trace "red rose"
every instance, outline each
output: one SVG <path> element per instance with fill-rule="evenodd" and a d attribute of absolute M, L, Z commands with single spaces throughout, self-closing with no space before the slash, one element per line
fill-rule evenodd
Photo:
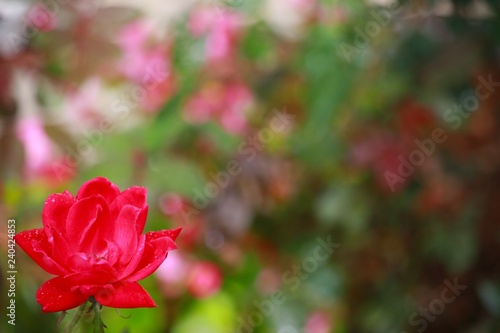
<path fill-rule="evenodd" d="M 137 282 L 153 273 L 166 258 L 168 251 L 176 249 L 174 241 L 181 229 L 142 233 L 146 220 L 148 209 L 146 202 L 146 189 L 141 187 L 133 187 L 121 192 L 117 186 L 104 178 L 100 177 L 83 183 L 75 198 L 67 191 L 49 196 L 45 203 L 42 215 L 43 228 L 30 230 L 19 233 L 15 238 L 18 245 L 41 267 L 48 272 L 58 276 L 42 284 L 36 294 L 36 299 L 42 306 L 44 312 L 53 312 L 71 309 L 83 303 L 90 297 L 94 297 L 97 302 L 105 306 L 120 308 L 151 307 L 156 306 L 151 297 Z"/>

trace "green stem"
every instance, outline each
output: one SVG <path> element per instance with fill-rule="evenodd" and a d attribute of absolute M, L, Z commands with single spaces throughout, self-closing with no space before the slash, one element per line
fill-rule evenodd
<path fill-rule="evenodd" d="M 74 330 L 81 318 L 87 306 L 87 301 L 80 306 L 70 322 L 68 324 L 65 329 L 64 333 L 70 333 Z"/>
<path fill-rule="evenodd" d="M 95 301 L 93 308 L 95 316 L 94 317 L 94 333 L 104 333 L 104 328 L 106 328 L 106 326 L 103 322 L 101 316 L 101 311 L 102 305 L 101 305 L 96 302 Z"/>

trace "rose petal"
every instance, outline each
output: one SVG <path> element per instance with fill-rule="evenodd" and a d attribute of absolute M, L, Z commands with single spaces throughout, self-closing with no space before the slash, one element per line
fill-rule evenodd
<path fill-rule="evenodd" d="M 100 252 L 98 253 L 92 253 L 97 255 L 104 251 L 106 246 L 105 240 L 112 239 L 114 232 L 115 225 L 109 214 L 109 209 L 103 197 L 99 196 L 93 196 L 77 201 L 71 208 L 68 214 L 67 227 L 67 237 L 68 243 L 74 247 L 76 252 L 85 252 L 89 254 L 93 252 Z"/>
<path fill-rule="evenodd" d="M 146 242 L 147 242 L 160 238 L 164 237 L 168 237 L 175 241 L 182 229 L 183 228 L 175 228 L 177 229 L 165 230 L 150 232 L 146 233 Z"/>
<path fill-rule="evenodd" d="M 141 214 L 142 210 L 136 207 L 130 205 L 126 205 L 120 212 L 116 220 L 118 225 L 115 229 L 114 238 L 114 242 L 122 251 L 121 257 L 119 259 L 121 264 L 125 264 L 129 262 L 135 253 L 137 247 L 138 235 L 136 231 L 136 222 Z"/>
<path fill-rule="evenodd" d="M 94 257 L 89 257 L 84 253 L 77 253 L 68 258 L 66 266 L 70 272 L 75 273 L 86 273 L 96 271 L 103 271 L 107 273 L 110 277 L 108 282 L 115 282 L 116 280 L 117 274 L 116 270 L 107 260 Z M 68 275 L 64 276 L 67 277 Z"/>
<path fill-rule="evenodd" d="M 97 177 L 93 179 L 84 183 L 80 188 L 76 196 L 78 200 L 89 197 L 93 196 L 100 195 L 104 198 L 108 205 L 112 203 L 120 193 L 119 187 L 112 183 L 107 179 L 103 177 Z"/>
<path fill-rule="evenodd" d="M 65 270 L 52 259 L 48 256 L 47 251 L 49 251 L 49 245 L 45 232 L 41 229 L 34 229 L 30 230 L 24 231 L 15 236 L 15 241 L 39 266 L 50 274 L 59 275 L 64 274 Z"/>
<path fill-rule="evenodd" d="M 119 308 L 155 307 L 156 306 L 155 302 L 145 290 L 136 282 L 130 283 L 121 283 L 113 286 L 116 288 L 112 291 L 105 290 L 96 294 L 95 297 L 96 301 L 104 306 Z"/>
<path fill-rule="evenodd" d="M 67 243 L 66 239 L 64 238 L 58 230 L 54 229 L 52 232 L 53 236 L 52 243 L 51 256 L 55 262 L 64 267 L 66 266 L 68 258 L 74 253 L 73 251 Z"/>
<path fill-rule="evenodd" d="M 110 206 L 111 216 L 116 219 L 120 213 L 121 210 L 127 205 L 131 205 L 145 211 L 141 214 L 136 222 L 136 226 L 137 234 L 141 234 L 144 228 L 146 222 L 147 212 L 148 207 L 146 201 L 147 190 L 142 187 L 138 187 L 134 186 L 124 191 L 117 196 Z"/>
<path fill-rule="evenodd" d="M 168 237 L 162 237 L 149 242 L 146 240 L 144 252 L 141 259 L 134 272 L 123 280 L 128 281 L 137 281 L 142 279 L 152 274 L 163 262 L 166 258 L 169 250 L 173 250 L 177 248 L 177 247 L 172 239 Z"/>
<path fill-rule="evenodd" d="M 87 271 L 75 273 L 70 275 L 64 276 L 64 280 L 67 285 L 74 286 L 81 286 L 79 285 L 88 286 L 100 286 L 112 283 L 114 279 L 113 275 L 109 271 L 101 270 L 94 270 L 92 271 Z"/>
<path fill-rule="evenodd" d="M 109 264 L 113 266 L 119 258 L 120 254 L 120 248 L 112 241 L 107 240 L 107 249 L 106 260 Z"/>
<path fill-rule="evenodd" d="M 65 283 L 64 279 L 60 277 L 56 277 L 44 283 L 36 292 L 36 299 L 41 306 L 44 312 L 54 312 L 68 310 L 80 305 L 86 302 L 87 296 L 77 293 L 71 292 L 69 285 Z"/>
<path fill-rule="evenodd" d="M 42 218 L 44 229 L 50 239 L 52 236 L 52 230 L 58 230 L 62 235 L 66 235 L 66 222 L 69 210 L 74 203 L 75 199 L 68 191 L 62 192 L 64 193 L 50 195 L 45 202 L 44 207 L 42 213 Z"/>
<path fill-rule="evenodd" d="M 117 268 L 117 270 L 122 272 L 120 276 L 120 279 L 126 277 L 135 271 L 141 260 L 144 252 L 146 243 L 145 244 L 146 236 L 147 235 L 141 235 L 139 238 L 137 246 L 135 255 L 132 259 L 127 265 L 125 269 L 121 269 Z"/>

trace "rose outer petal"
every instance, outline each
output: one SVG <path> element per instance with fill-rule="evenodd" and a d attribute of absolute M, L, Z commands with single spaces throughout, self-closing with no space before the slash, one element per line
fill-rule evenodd
<path fill-rule="evenodd" d="M 41 306 L 44 312 L 57 312 L 71 309 L 82 304 L 87 300 L 87 296 L 83 295 L 83 294 L 71 292 L 70 287 L 61 277 L 56 277 L 44 283 L 36 292 L 36 299 Z"/>
<path fill-rule="evenodd" d="M 52 237 L 52 230 L 57 230 L 61 235 L 66 236 L 66 222 L 68 213 L 71 207 L 75 203 L 75 199 L 68 191 L 62 192 L 64 193 L 50 195 L 45 202 L 42 213 L 42 218 L 44 229 L 48 237 Z"/>
<path fill-rule="evenodd" d="M 155 231 L 146 233 L 146 242 L 152 241 L 152 240 L 164 237 L 166 237 L 170 238 L 175 241 L 182 229 L 181 227 L 175 229 L 167 230 Z"/>
<path fill-rule="evenodd" d="M 111 290 L 104 288 L 99 292 L 95 296 L 96 301 L 104 306 L 119 308 L 155 307 L 156 306 L 155 302 L 145 290 L 136 282 L 129 283 L 122 283 L 114 285 L 114 290 Z"/>
<path fill-rule="evenodd" d="M 59 275 L 64 274 L 64 269 L 60 266 L 51 258 L 50 258 L 46 252 L 49 245 L 48 242 L 47 237 L 43 229 L 34 229 L 30 230 L 27 230 L 15 235 L 15 241 L 40 267 L 49 273 L 55 275 Z"/>
<path fill-rule="evenodd" d="M 121 211 L 125 206 L 130 205 L 138 208 L 142 210 L 142 212 L 139 216 L 136 222 L 136 228 L 137 234 L 142 234 L 146 221 L 148 209 L 146 202 L 146 196 L 147 192 L 146 188 L 134 186 L 124 191 L 117 196 L 115 200 L 111 203 L 110 207 L 111 215 L 113 219 L 117 219 Z"/>
<path fill-rule="evenodd" d="M 152 274 L 163 262 L 167 258 L 168 251 L 178 249 L 175 243 L 170 237 L 162 237 L 149 242 L 146 241 L 145 246 L 144 252 L 140 261 L 135 271 L 129 276 L 124 278 L 125 281 L 137 281 L 143 279 L 148 276 Z"/>

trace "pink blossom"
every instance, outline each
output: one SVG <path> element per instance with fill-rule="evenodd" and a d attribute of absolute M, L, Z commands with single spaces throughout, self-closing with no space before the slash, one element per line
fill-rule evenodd
<path fill-rule="evenodd" d="M 159 110 L 173 93 L 175 89 L 175 86 L 173 80 L 164 80 L 155 84 L 145 87 L 145 95 L 141 102 L 141 106 L 146 112 L 153 113 Z"/>
<path fill-rule="evenodd" d="M 230 58 L 235 53 L 237 44 L 238 37 L 240 33 L 242 24 L 242 15 L 233 11 L 218 8 L 220 9 L 200 9 L 192 13 L 189 22 L 189 29 L 194 36 L 206 35 L 205 52 L 205 57 L 208 62 L 218 61 Z"/>
<path fill-rule="evenodd" d="M 159 199 L 160 208 L 165 215 L 170 216 L 174 216 L 182 213 L 185 208 L 186 203 L 184 198 L 180 195 L 175 193 L 166 193 Z"/>
<path fill-rule="evenodd" d="M 192 123 L 204 123 L 211 119 L 217 120 L 227 132 L 233 134 L 239 134 L 244 133 L 248 126 L 246 117 L 246 113 L 251 105 L 253 100 L 252 92 L 244 85 L 240 83 L 222 83 L 205 85 L 201 90 L 191 97 L 186 104 L 184 115 L 185 119 Z"/>
<path fill-rule="evenodd" d="M 161 264 L 155 273 L 160 283 L 161 292 L 168 298 L 177 298 L 183 295 L 186 289 L 186 281 L 189 270 L 192 264 L 186 256 L 179 250 L 169 254 L 169 258 Z"/>
<path fill-rule="evenodd" d="M 54 29 L 56 25 L 56 19 L 54 14 L 46 7 L 44 3 L 39 2 L 31 7 L 27 15 L 27 20 L 30 25 L 40 30 L 41 31 L 46 32 L 50 31 Z"/>
<path fill-rule="evenodd" d="M 140 46 L 144 44 L 150 37 L 152 30 L 151 26 L 144 21 L 138 20 L 127 24 L 118 32 L 117 41 L 118 44 L 122 50 L 135 51 Z"/>
<path fill-rule="evenodd" d="M 218 292 L 221 286 L 222 282 L 222 273 L 219 267 L 211 262 L 205 261 L 194 263 L 194 265 L 191 268 L 188 278 L 187 283 L 188 289 L 193 296 L 197 298 L 205 298 L 213 295 Z"/>
<path fill-rule="evenodd" d="M 190 264 L 181 251 L 176 251 L 169 254 L 169 260 L 163 262 L 159 267 L 156 272 L 158 279 L 162 282 L 172 284 L 177 284 L 185 281 L 189 270 Z"/>
<path fill-rule="evenodd" d="M 252 102 L 252 93 L 243 85 L 234 84 L 227 87 L 225 99 L 226 107 L 222 111 L 220 119 L 221 125 L 230 133 L 234 134 L 243 133 L 247 127 L 247 121 L 244 113 Z"/>
<path fill-rule="evenodd" d="M 311 314 L 310 314 L 306 322 L 304 330 L 305 333 L 328 333 L 332 331 L 332 323 L 330 318 L 327 313 L 321 311 L 317 311 Z"/>
<path fill-rule="evenodd" d="M 53 144 L 44 130 L 43 122 L 36 117 L 20 118 L 16 128 L 16 135 L 23 145 L 25 153 L 25 171 L 28 179 L 33 179 L 43 174 L 55 157 L 55 152 Z"/>
<path fill-rule="evenodd" d="M 117 42 L 122 51 L 122 57 L 118 63 L 118 69 L 120 73 L 133 82 L 143 88 L 143 95 L 140 100 L 140 104 L 143 109 L 148 112 L 153 112 L 158 110 L 168 99 L 172 95 L 174 88 L 174 81 L 170 61 L 170 53 L 169 46 L 164 42 L 159 42 L 154 40 L 152 35 L 153 31 L 151 25 L 144 21 L 135 21 L 127 25 L 118 33 Z"/>
<path fill-rule="evenodd" d="M 217 114 L 219 108 L 221 107 L 223 98 L 221 93 L 221 89 L 220 85 L 206 85 L 198 92 L 189 99 L 186 105 L 184 115 L 187 121 L 194 123 L 202 123 L 206 122 Z"/>

